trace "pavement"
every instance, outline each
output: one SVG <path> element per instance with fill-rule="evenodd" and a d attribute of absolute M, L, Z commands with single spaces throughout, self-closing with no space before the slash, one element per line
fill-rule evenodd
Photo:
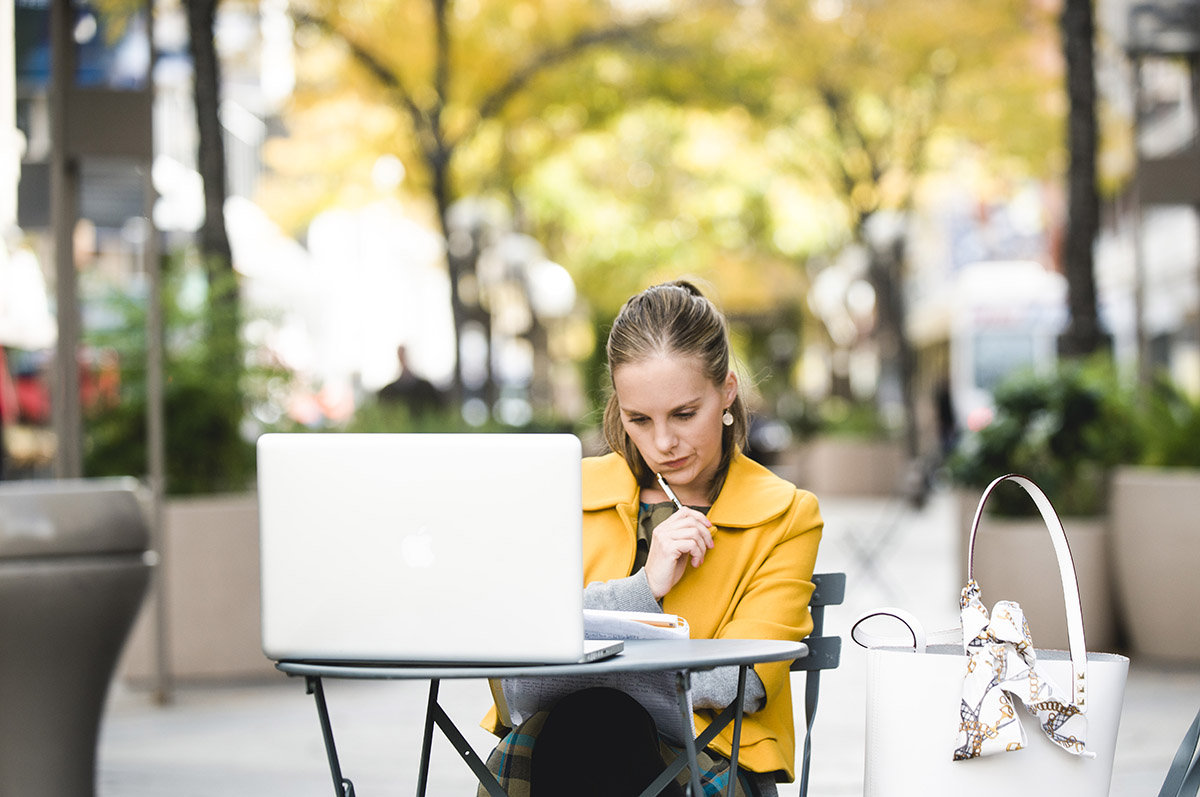
<path fill-rule="evenodd" d="M 170 703 L 158 706 L 148 694 L 117 683 L 110 692 L 98 753 L 98 797 L 328 796 L 333 788 L 314 704 L 300 681 L 282 676 L 253 683 L 179 684 Z M 825 496 L 820 503 L 827 524 L 817 570 L 848 573 L 847 603 L 827 610 L 826 633 L 847 636 L 851 621 L 867 610 L 887 605 L 908 608 L 934 630 L 957 624 L 957 596 L 962 586 L 956 501 L 950 493 L 938 490 L 920 511 L 897 499 Z M 421 724 L 429 687 L 425 682 L 330 682 L 326 692 L 344 774 L 364 797 L 415 791 Z M 1200 665 L 1174 665 L 1132 659 L 1114 765 L 1111 797 L 1143 797 L 1157 792 L 1178 744 L 1200 705 Z M 809 793 L 817 797 L 863 794 L 865 653 L 846 639 L 839 669 L 824 674 L 813 742 L 813 765 Z M 447 680 L 441 685 L 441 702 L 479 754 L 486 755 L 494 739 L 476 725 L 490 701 L 485 683 Z M 473 775 L 440 734 L 435 734 L 428 792 L 431 796 L 475 794 Z M 780 787 L 782 797 L 793 797 L 799 792 L 795 784 Z"/>

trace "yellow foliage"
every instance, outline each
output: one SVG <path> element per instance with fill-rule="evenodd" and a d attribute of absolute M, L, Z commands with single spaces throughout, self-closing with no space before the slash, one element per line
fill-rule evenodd
<path fill-rule="evenodd" d="M 580 45 L 579 37 L 634 23 L 610 0 L 459 0 L 447 4 L 446 50 L 441 52 L 430 0 L 298 0 L 298 88 L 286 120 L 289 137 L 271 142 L 266 154 L 275 174 L 263 195 L 275 214 L 300 227 L 305 213 L 344 199 L 371 195 L 370 166 L 384 152 L 400 158 L 406 171 L 402 192 L 428 200 L 437 170 L 443 168 L 449 199 L 469 195 L 512 196 L 527 226 L 574 275 L 582 293 L 601 306 L 617 303 L 647 281 L 688 271 L 707 275 L 737 312 L 801 300 L 805 287 L 804 260 L 852 238 L 861 216 L 911 203 L 925 173 L 953 166 L 965 143 L 996 174 L 1045 174 L 1062 165 L 1061 61 L 1052 17 L 1026 0 L 762 0 L 756 3 L 674 0 L 662 20 L 641 19 L 643 39 Z"/>

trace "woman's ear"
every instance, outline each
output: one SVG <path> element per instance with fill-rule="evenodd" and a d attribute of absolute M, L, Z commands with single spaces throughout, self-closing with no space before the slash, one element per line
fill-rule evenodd
<path fill-rule="evenodd" d="M 738 394 L 738 380 L 736 374 L 731 370 L 727 375 L 723 386 L 724 404 L 725 408 L 731 406 Z"/>

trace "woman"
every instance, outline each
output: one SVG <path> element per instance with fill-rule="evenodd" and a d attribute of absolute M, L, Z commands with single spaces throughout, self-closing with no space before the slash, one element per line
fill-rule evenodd
<path fill-rule="evenodd" d="M 677 282 L 651 287 L 628 301 L 615 320 L 606 347 L 612 390 L 604 416 L 604 431 L 611 453 L 583 461 L 585 607 L 664 612 L 686 617 L 694 638 L 750 638 L 800 640 L 812 629 L 807 605 L 813 589 L 811 581 L 822 525 L 816 499 L 743 456 L 749 419 L 731 363 L 727 325 L 721 313 L 689 282 Z M 652 725 L 637 704 L 609 691 L 584 690 L 507 737 L 488 762 L 503 778 L 531 779 L 533 796 L 564 794 L 636 794 L 661 766 Z M 755 665 L 747 680 L 739 761 L 739 794 L 774 796 L 776 780 L 791 781 L 794 775 L 794 730 L 788 662 Z M 737 696 L 735 667 L 694 674 L 692 681 L 698 733 Z M 706 749 L 703 764 L 714 787 L 727 783 L 732 729 L 728 728 Z M 607 779 L 602 786 L 591 774 L 599 761 Z M 659 475 L 683 506 L 678 508 L 659 481 Z M 532 746 L 528 771 L 519 750 Z M 626 749 L 612 750 L 614 736 Z M 509 781 L 513 793 L 522 787 Z"/>

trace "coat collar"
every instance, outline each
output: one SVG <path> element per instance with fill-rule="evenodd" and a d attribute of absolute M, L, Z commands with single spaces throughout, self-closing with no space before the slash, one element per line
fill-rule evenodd
<path fill-rule="evenodd" d="M 738 452 L 732 462 L 724 485 L 708 516 L 714 524 L 725 527 L 742 528 L 760 525 L 784 513 L 792 504 L 796 491 L 795 486 L 777 476 L 763 466 Z M 596 511 L 634 503 L 638 500 L 639 488 L 624 459 L 614 452 L 600 457 L 586 458 L 583 463 L 583 511 Z"/>

